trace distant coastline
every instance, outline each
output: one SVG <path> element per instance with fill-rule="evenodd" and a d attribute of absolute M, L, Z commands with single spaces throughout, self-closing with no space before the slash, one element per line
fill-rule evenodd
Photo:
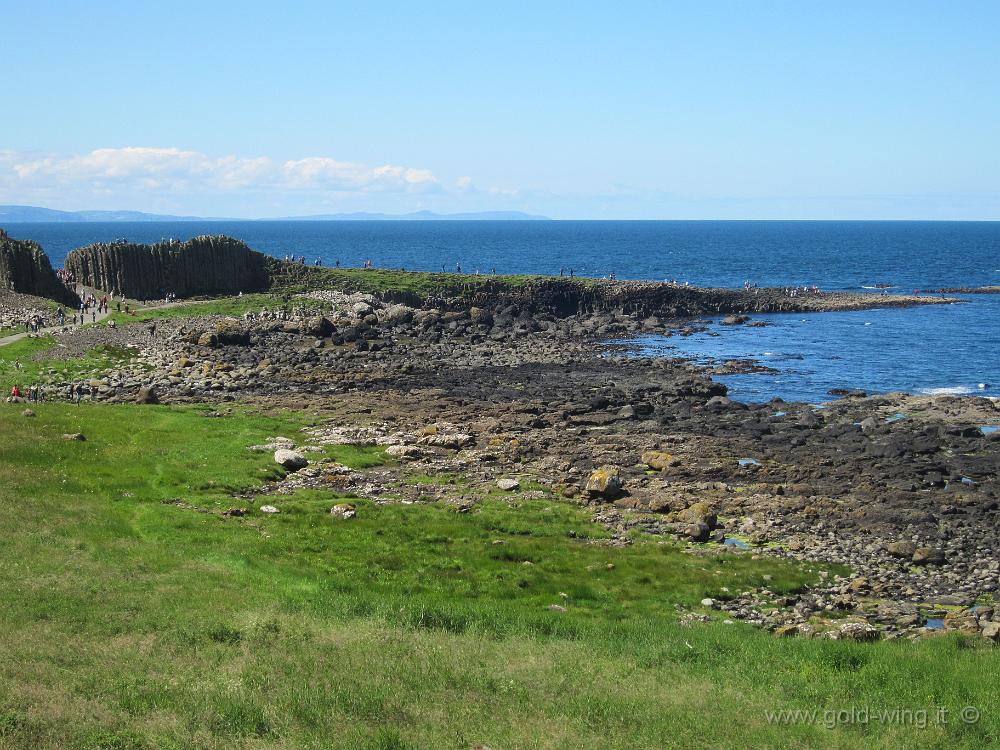
<path fill-rule="evenodd" d="M 0 205 L 0 224 L 42 223 L 147 222 L 234 221 L 478 221 L 551 221 L 548 217 L 516 211 L 494 211 L 440 214 L 429 211 L 421 211 L 404 214 L 394 214 L 361 212 L 308 215 L 255 219 L 244 219 L 229 217 L 211 217 L 168 215 L 125 210 L 102 211 L 98 210 L 65 211 L 41 207 L 17 205 Z"/>

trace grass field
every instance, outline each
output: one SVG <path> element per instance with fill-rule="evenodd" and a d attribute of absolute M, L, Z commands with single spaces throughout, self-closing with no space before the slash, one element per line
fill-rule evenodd
<path fill-rule="evenodd" d="M 85 356 L 62 359 L 56 358 L 55 354 L 56 340 L 48 334 L 35 337 L 27 337 L 0 347 L 0 394 L 8 395 L 13 385 L 17 384 L 23 389 L 34 384 L 97 376 L 133 357 L 132 351 L 120 347 L 100 346 L 91 349 Z"/>
<path fill-rule="evenodd" d="M 221 418 L 199 408 L 41 404 L 32 419 L 17 405 L 0 405 L 0 509 L 3 513 L 0 691 L 0 748 L 441 748 L 884 747 L 989 747 L 1000 741 L 997 696 L 1000 662 L 994 649 L 951 636 L 922 643 L 867 644 L 780 639 L 741 624 L 678 625 L 676 604 L 695 608 L 704 596 L 722 597 L 770 578 L 775 591 L 791 591 L 816 579 L 818 571 L 789 563 L 743 556 L 699 557 L 647 536 L 620 550 L 595 543 L 605 535 L 580 509 L 551 499 L 486 499 L 470 513 L 457 514 L 443 504 L 395 505 L 356 500 L 358 518 L 338 522 L 327 511 L 341 496 L 316 489 L 252 503 L 233 494 L 281 476 L 270 455 L 245 450 L 275 435 L 294 437 L 307 418 L 292 414 L 266 415 L 238 409 Z M 826 712 L 853 708 L 929 710 L 927 720 L 826 725 Z M 386 460 L 377 448 L 331 447 L 331 457 L 360 469 Z M 818 710 L 817 720 L 782 726 L 768 722 L 767 711 Z M 958 714 L 965 705 L 981 709 L 979 722 L 963 723 Z M 235 506 L 250 509 L 243 518 L 224 518 L 219 511 Z M 270 517 L 255 510 L 264 501 L 283 511 Z M 948 708 L 947 723 L 936 722 L 938 705 Z M 83 442 L 62 439 L 74 431 L 87 436 Z"/>

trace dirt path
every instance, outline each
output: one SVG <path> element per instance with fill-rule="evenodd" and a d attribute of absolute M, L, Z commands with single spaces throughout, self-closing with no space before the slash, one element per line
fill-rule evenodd
<path fill-rule="evenodd" d="M 10 335 L 0 338 L 0 347 L 6 346 L 31 335 L 59 332 L 65 330 L 76 330 L 87 325 L 93 325 L 102 321 L 111 315 L 110 311 L 103 313 L 99 313 L 88 323 L 81 324 L 74 326 L 73 324 L 48 326 L 40 329 L 37 333 L 25 332 Z M 139 309 L 148 309 L 153 308 L 158 309 L 194 305 L 198 303 L 197 301 L 179 301 L 175 302 L 158 304 L 148 304 Z"/>

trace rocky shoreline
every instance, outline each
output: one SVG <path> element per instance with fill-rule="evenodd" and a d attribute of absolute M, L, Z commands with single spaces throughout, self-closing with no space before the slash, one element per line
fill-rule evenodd
<path fill-rule="evenodd" d="M 638 529 L 687 545 L 693 554 L 771 555 L 846 566 L 851 572 L 794 597 L 779 597 L 766 590 L 736 592 L 687 615 L 690 622 L 710 615 L 740 619 L 789 635 L 855 638 L 920 637 L 950 629 L 998 637 L 990 602 L 998 587 L 1000 433 L 981 428 L 1000 424 L 1000 406 L 984 398 L 849 395 L 820 409 L 804 404 L 743 404 L 727 399 L 725 387 L 685 361 L 624 356 L 602 342 L 643 333 L 680 333 L 691 323 L 671 317 L 602 310 L 562 316 L 506 306 L 407 305 L 357 293 L 315 291 L 237 318 L 206 316 L 160 321 L 154 335 L 144 325 L 98 326 L 56 335 L 65 357 L 101 344 L 135 348 L 136 356 L 111 374 L 78 384 L 93 400 L 216 403 L 241 400 L 311 411 L 323 425 L 278 447 L 301 449 L 305 465 L 268 491 L 277 494 L 302 486 L 336 487 L 381 502 L 447 501 L 461 512 L 475 512 L 477 494 L 545 491 L 591 508 L 595 519 L 612 532 L 611 544 L 628 544 Z M 360 472 L 309 460 L 310 447 L 329 442 L 383 444 L 398 465 Z M 407 481 L 412 474 L 459 477 L 454 483 L 422 485 Z"/>

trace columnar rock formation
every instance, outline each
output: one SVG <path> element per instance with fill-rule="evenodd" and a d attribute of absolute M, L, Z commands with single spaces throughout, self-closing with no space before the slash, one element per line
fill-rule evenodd
<path fill-rule="evenodd" d="M 40 246 L 32 240 L 13 240 L 0 228 L 0 288 L 31 295 L 49 298 L 65 304 L 76 304 L 76 298 L 58 278 L 52 268 L 48 258 Z"/>
<path fill-rule="evenodd" d="M 156 299 L 169 292 L 184 297 L 203 295 L 223 295 L 267 290 L 270 285 L 271 270 L 278 261 L 251 249 L 241 241 L 222 236 L 200 236 L 183 243 L 176 241 L 162 242 L 152 245 L 144 245 L 125 243 L 95 244 L 74 250 L 66 257 L 65 266 L 80 283 L 110 292 L 119 292 L 136 299 Z"/>

